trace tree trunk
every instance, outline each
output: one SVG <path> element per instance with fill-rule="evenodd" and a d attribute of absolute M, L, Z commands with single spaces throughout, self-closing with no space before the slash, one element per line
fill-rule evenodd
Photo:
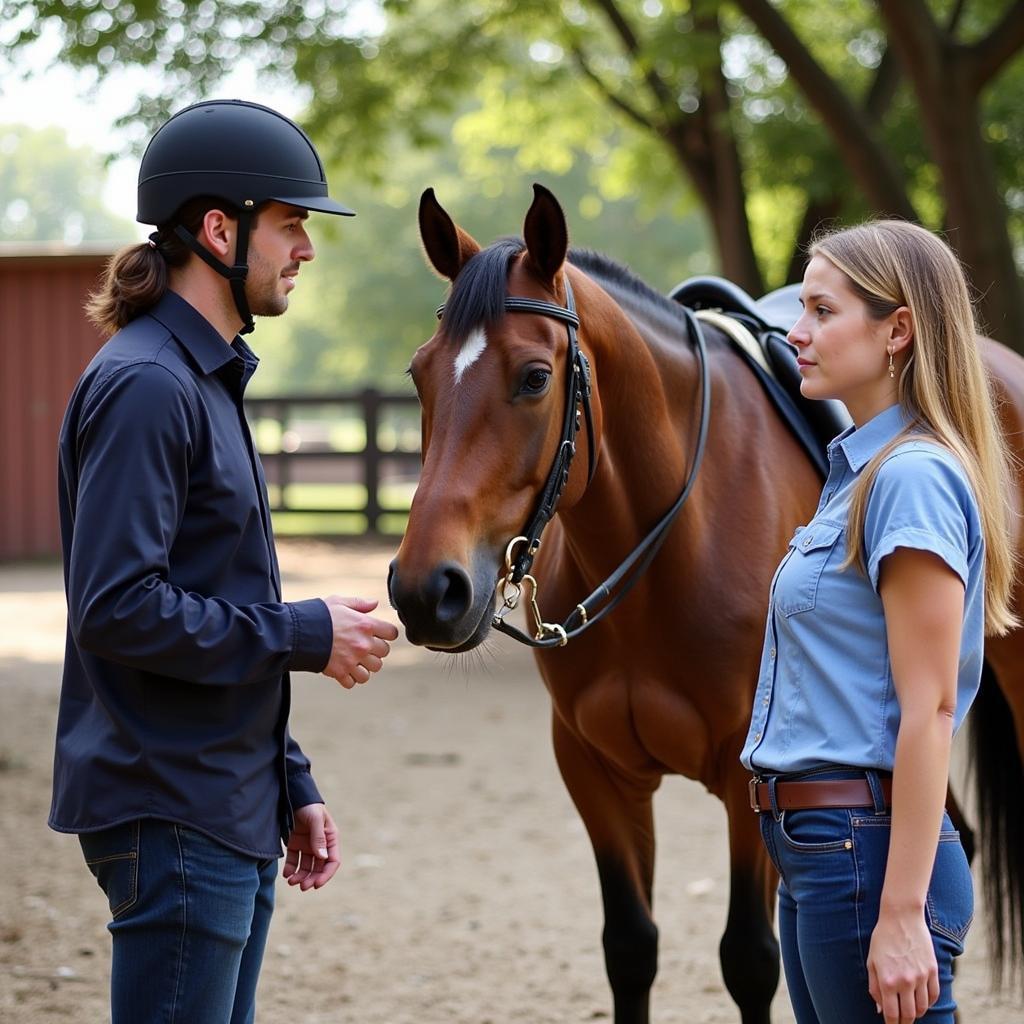
<path fill-rule="evenodd" d="M 982 136 L 975 72 L 968 50 L 959 46 L 935 24 L 926 6 L 918 0 L 877 0 L 892 44 L 898 53 L 914 89 L 929 150 L 940 170 L 947 213 L 946 224 L 950 241 L 958 251 L 974 287 L 983 328 L 995 338 L 1024 353 L 1024 287 L 1017 271 L 1007 224 L 1007 213 L 1000 194 L 989 148 Z"/>

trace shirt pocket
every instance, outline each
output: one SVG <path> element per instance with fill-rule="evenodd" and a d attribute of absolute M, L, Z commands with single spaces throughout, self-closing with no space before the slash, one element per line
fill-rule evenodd
<path fill-rule="evenodd" d="M 786 617 L 812 610 L 815 606 L 820 579 L 825 566 L 843 531 L 841 526 L 825 523 L 814 523 L 797 531 L 789 545 L 790 550 L 775 585 L 775 608 Z"/>

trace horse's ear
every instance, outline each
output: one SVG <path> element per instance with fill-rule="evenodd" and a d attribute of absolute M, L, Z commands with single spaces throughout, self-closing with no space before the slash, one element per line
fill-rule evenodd
<path fill-rule="evenodd" d="M 480 247 L 474 239 L 456 225 L 437 200 L 433 188 L 427 188 L 421 196 L 419 207 L 419 224 L 421 237 L 427 257 L 437 273 L 453 282 L 464 264 L 475 254 L 480 251 Z"/>
<path fill-rule="evenodd" d="M 546 282 L 553 282 L 555 276 L 564 263 L 568 249 L 568 233 L 564 213 L 554 195 L 542 185 L 534 183 L 534 200 L 526 215 L 524 226 L 524 238 L 527 246 L 529 260 L 537 274 Z"/>

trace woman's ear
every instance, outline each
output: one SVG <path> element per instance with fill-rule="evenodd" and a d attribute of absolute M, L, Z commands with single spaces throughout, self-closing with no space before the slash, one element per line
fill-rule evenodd
<path fill-rule="evenodd" d="M 912 313 L 908 307 L 902 305 L 890 315 L 889 336 L 887 343 L 887 350 L 895 354 L 910 345 L 914 337 L 914 325 Z"/>

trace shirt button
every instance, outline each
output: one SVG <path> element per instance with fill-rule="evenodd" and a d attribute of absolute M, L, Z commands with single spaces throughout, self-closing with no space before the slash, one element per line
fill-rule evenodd
<path fill-rule="evenodd" d="M 768 707 L 770 702 L 768 697 L 767 699 L 767 697 L 763 699 L 763 706 Z"/>
<path fill-rule="evenodd" d="M 813 539 L 811 536 L 806 536 L 803 541 L 803 546 L 805 547 L 809 546 Z"/>
<path fill-rule="evenodd" d="M 758 731 L 755 735 L 755 741 L 759 741 L 761 738 L 762 733 Z"/>
<path fill-rule="evenodd" d="M 777 648 L 773 647 L 770 650 L 770 659 L 775 659 L 776 655 L 776 649 Z"/>

